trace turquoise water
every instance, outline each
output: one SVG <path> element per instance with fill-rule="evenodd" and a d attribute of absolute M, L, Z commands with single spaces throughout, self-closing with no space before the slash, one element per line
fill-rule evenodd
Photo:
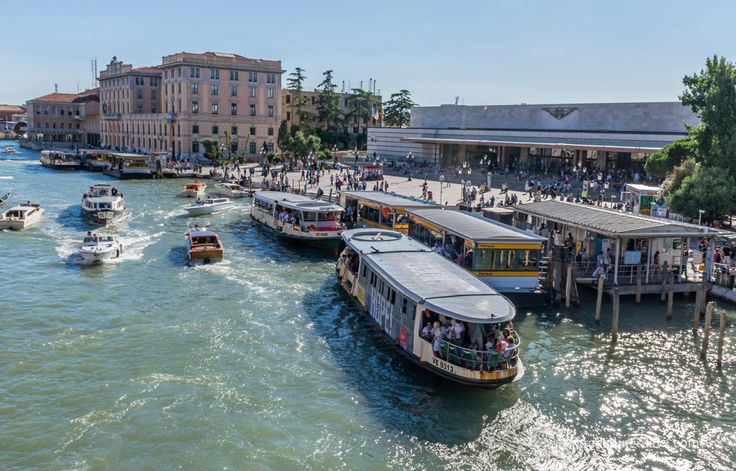
<path fill-rule="evenodd" d="M 187 223 L 178 193 L 183 181 L 115 181 L 125 197 L 130 214 L 115 230 L 127 248 L 124 258 L 107 266 L 81 266 L 73 254 L 87 227 L 78 216 L 81 195 L 91 183 L 110 180 L 100 174 L 52 171 L 38 165 L 38 153 L 25 151 L 15 156 L 0 155 L 0 194 L 12 189 L 14 202 L 30 199 L 47 208 L 43 224 L 25 232 L 0 232 L 0 263 L 4 280 L 0 303 L 0 469 L 561 469 L 734 469 L 736 436 L 734 311 L 730 310 L 722 374 L 715 369 L 715 337 L 707 365 L 696 358 L 702 336 L 694 340 L 689 330 L 693 298 L 677 297 L 673 319 L 667 322 L 658 298 L 647 298 L 641 306 L 622 302 L 621 338 L 615 346 L 610 343 L 610 305 L 605 306 L 602 327 L 593 323 L 593 298 L 584 299 L 584 308 L 569 311 L 546 309 L 520 314 L 515 324 L 524 341 L 522 352 L 527 372 L 522 382 L 492 392 L 455 386 L 427 374 L 394 355 L 335 284 L 333 257 L 282 244 L 250 223 L 248 200 L 240 200 L 234 210 L 208 219 L 220 232 L 227 251 L 223 264 L 186 268 L 183 236 Z"/>

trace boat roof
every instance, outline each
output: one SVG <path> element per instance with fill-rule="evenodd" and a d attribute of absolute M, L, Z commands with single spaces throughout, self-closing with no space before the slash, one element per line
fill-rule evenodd
<path fill-rule="evenodd" d="M 344 231 L 341 237 L 349 247 L 357 252 L 365 254 L 370 253 L 414 252 L 430 252 L 431 249 L 415 240 L 401 233 L 395 231 L 370 228 L 361 228 Z"/>
<path fill-rule="evenodd" d="M 542 244 L 546 239 L 535 234 L 474 214 L 465 211 L 438 209 L 423 209 L 410 211 L 410 219 L 419 219 L 441 228 L 449 233 L 455 234 L 465 239 L 483 243 L 537 243 Z"/>
<path fill-rule="evenodd" d="M 340 194 L 352 198 L 370 201 L 383 206 L 409 208 L 424 208 L 439 207 L 439 205 L 413 197 L 409 197 L 392 192 L 364 191 L 344 191 Z"/>
<path fill-rule="evenodd" d="M 6 212 L 16 210 L 16 211 L 20 210 L 27 211 L 32 209 L 36 209 L 40 208 L 40 205 L 36 203 L 26 204 L 28 203 L 21 203 L 6 209 Z"/>
<path fill-rule="evenodd" d="M 148 156 L 146 155 L 130 153 L 110 152 L 109 155 L 126 159 L 148 159 Z"/>
<path fill-rule="evenodd" d="M 259 191 L 255 193 L 255 198 L 261 200 L 279 204 L 279 205 L 293 209 L 312 211 L 343 211 L 342 207 L 336 204 L 323 201 L 301 195 L 291 193 L 272 191 Z"/>
<path fill-rule="evenodd" d="M 449 260 L 434 252 L 395 252 L 391 253 L 375 253 L 363 255 L 363 261 L 392 284 L 398 287 L 415 302 L 420 302 L 431 310 L 458 320 L 483 323 L 494 322 L 503 322 L 513 319 L 515 312 L 515 307 L 510 301 L 495 290 Z"/>
<path fill-rule="evenodd" d="M 205 237 L 210 236 L 219 237 L 217 233 L 215 231 L 207 229 L 201 228 L 193 228 L 188 230 L 187 234 L 191 237 Z"/>
<path fill-rule="evenodd" d="M 94 188 L 108 188 L 112 189 L 113 187 L 113 185 L 104 183 L 96 183 L 92 185 L 90 185 Z"/>

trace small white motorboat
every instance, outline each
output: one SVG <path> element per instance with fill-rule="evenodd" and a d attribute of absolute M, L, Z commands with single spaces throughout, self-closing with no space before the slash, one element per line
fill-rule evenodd
<path fill-rule="evenodd" d="M 4 146 L 0 152 L 7 154 L 16 154 L 19 152 L 12 146 Z"/>
<path fill-rule="evenodd" d="M 40 204 L 27 202 L 10 208 L 0 215 L 0 230 L 22 230 L 40 222 L 44 210 L 40 208 Z"/>
<path fill-rule="evenodd" d="M 228 198 L 213 198 L 209 197 L 204 199 L 198 199 L 193 203 L 186 206 L 185 208 L 190 216 L 196 216 L 216 213 L 230 209 L 233 205 L 232 201 Z"/>
<path fill-rule="evenodd" d="M 219 195 L 225 196 L 231 198 L 241 198 L 249 196 L 250 192 L 242 186 L 234 183 L 219 183 L 216 187 L 215 193 Z"/>
<path fill-rule="evenodd" d="M 87 233 L 87 234 L 79 248 L 79 253 L 83 261 L 88 262 L 102 262 L 120 257 L 123 251 L 123 245 L 113 236 L 98 236 L 94 234 Z"/>

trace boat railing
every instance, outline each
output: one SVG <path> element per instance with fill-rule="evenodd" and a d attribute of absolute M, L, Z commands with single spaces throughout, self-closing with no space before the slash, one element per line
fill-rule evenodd
<path fill-rule="evenodd" d="M 485 350 L 479 350 L 466 348 L 444 340 L 435 339 L 433 342 L 439 342 L 439 354 L 442 359 L 452 364 L 468 369 L 476 371 L 489 371 L 509 369 L 515 367 L 519 352 L 519 341 L 517 337 L 513 348 L 509 348 L 502 352 Z"/>

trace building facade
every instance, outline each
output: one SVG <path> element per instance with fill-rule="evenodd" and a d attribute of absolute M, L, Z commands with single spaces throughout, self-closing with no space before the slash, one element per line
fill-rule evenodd
<path fill-rule="evenodd" d="M 53 93 L 30 100 L 26 103 L 26 109 L 28 124 L 27 132 L 30 140 L 40 142 L 44 145 L 57 143 L 72 147 L 87 146 L 96 146 L 100 144 L 100 106 L 99 89 L 95 88 L 77 94 L 67 93 Z"/>
<path fill-rule="evenodd" d="M 177 156 L 200 155 L 205 151 L 200 142 L 209 138 L 217 140 L 225 151 L 258 156 L 264 149 L 274 150 L 281 112 L 279 97 L 282 71 L 280 61 L 256 60 L 233 54 L 207 52 L 202 54 L 182 52 L 162 57 L 162 64 L 156 67 L 135 68 L 114 59 L 100 75 L 100 86 L 103 91 L 103 143 L 110 147 L 148 152 L 167 152 Z"/>
<path fill-rule="evenodd" d="M 558 104 L 544 105 L 500 105 L 478 106 L 448 105 L 412 108 L 410 128 L 369 128 L 368 151 L 391 160 L 401 160 L 411 151 L 416 161 L 423 161 L 443 167 L 456 167 L 465 163 L 476 165 L 486 158 L 499 168 L 550 168 L 565 165 L 583 166 L 608 170 L 616 168 L 640 170 L 648 156 L 687 134 L 686 125 L 694 125 L 699 122 L 690 109 L 677 102 L 651 102 L 645 103 Z"/>
<path fill-rule="evenodd" d="M 18 116 L 25 116 L 26 111 L 24 107 L 19 105 L 14 105 L 0 104 L 0 125 L 8 123 L 15 122 Z"/>
<path fill-rule="evenodd" d="M 367 133 L 368 127 L 378 127 L 382 125 L 382 116 L 377 120 L 369 119 L 365 116 L 359 116 L 354 111 L 351 101 L 352 93 L 339 93 L 339 107 L 341 115 L 345 118 L 346 130 L 352 140 L 356 141 L 359 135 Z M 287 89 L 282 89 L 281 94 L 282 112 L 281 119 L 286 121 L 289 127 L 300 124 L 300 117 L 295 106 L 294 91 Z M 302 97 L 305 98 L 305 106 L 302 107 L 302 113 L 313 118 L 316 121 L 318 114 L 318 109 L 319 91 L 302 91 Z M 377 96 L 377 100 L 381 100 L 381 96 Z"/>

